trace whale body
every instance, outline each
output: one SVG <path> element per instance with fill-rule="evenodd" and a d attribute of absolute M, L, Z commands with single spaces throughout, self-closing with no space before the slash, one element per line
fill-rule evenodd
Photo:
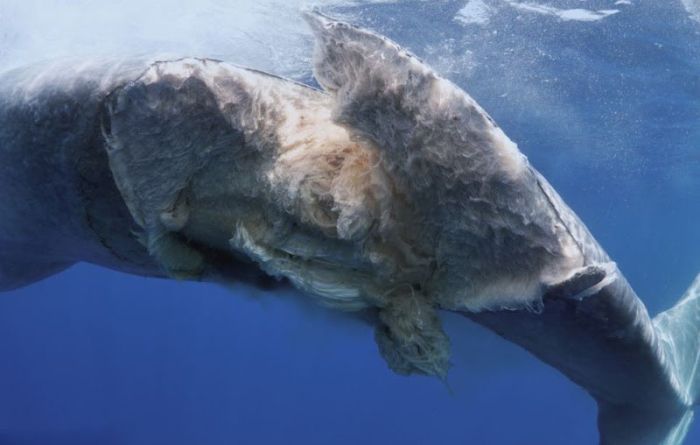
<path fill-rule="evenodd" d="M 240 281 L 267 287 L 285 280 L 325 306 L 344 311 L 370 313 L 380 353 L 395 373 L 446 376 L 450 343 L 441 326 L 438 310 L 455 311 L 519 344 L 587 390 L 598 401 L 601 444 L 681 444 L 698 398 L 700 351 L 700 276 L 676 305 L 653 319 L 619 270 L 575 214 L 490 117 L 469 95 L 396 44 L 377 34 L 313 13 L 305 15 L 316 37 L 314 73 L 322 91 L 269 74 L 208 59 L 62 61 L 18 69 L 0 76 L 0 189 L 0 290 L 12 290 L 84 261 L 135 274 L 221 282 Z"/>

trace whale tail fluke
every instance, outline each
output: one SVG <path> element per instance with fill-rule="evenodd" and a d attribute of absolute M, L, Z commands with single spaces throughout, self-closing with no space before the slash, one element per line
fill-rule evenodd
<path fill-rule="evenodd" d="M 681 396 L 688 405 L 697 405 L 700 400 L 700 340 L 700 274 L 676 305 L 653 319 L 653 323 L 659 339 L 665 351 L 670 366 L 673 371 Z"/>
<path fill-rule="evenodd" d="M 694 415 L 692 409 L 665 411 L 659 411 L 653 408 L 649 409 L 625 405 L 619 405 L 598 401 L 598 426 L 601 445 L 683 445 Z"/>
<path fill-rule="evenodd" d="M 700 401 L 700 274 L 676 305 L 652 319 L 658 349 L 658 356 L 668 371 L 667 377 L 677 393 L 679 403 L 673 407 L 617 405 L 604 401 L 598 400 L 599 411 L 598 422 L 602 445 L 682 445 L 694 417 L 694 408 Z"/>

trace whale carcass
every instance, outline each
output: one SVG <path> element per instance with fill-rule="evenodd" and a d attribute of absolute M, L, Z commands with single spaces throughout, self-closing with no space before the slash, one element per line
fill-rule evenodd
<path fill-rule="evenodd" d="M 442 328 L 437 310 L 455 311 L 519 344 L 587 390 L 597 400 L 602 444 L 680 444 L 691 421 L 698 394 L 700 278 L 676 306 L 653 319 L 618 269 L 582 223 L 491 118 L 469 95 L 387 38 L 311 12 L 306 17 L 317 39 L 313 71 L 322 91 L 265 73 L 207 59 L 56 62 L 11 71 L 0 76 L 0 255 L 0 290 L 18 288 L 83 260 L 136 274 L 225 282 L 237 280 L 267 287 L 283 279 L 326 306 L 344 311 L 371 313 L 380 352 L 394 372 L 446 376 L 450 342 Z"/>

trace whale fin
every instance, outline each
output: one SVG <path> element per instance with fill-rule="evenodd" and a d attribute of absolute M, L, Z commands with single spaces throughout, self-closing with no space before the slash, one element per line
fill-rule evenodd
<path fill-rule="evenodd" d="M 506 172 L 513 176 L 523 171 L 526 165 L 525 158 L 481 106 L 462 89 L 440 76 L 430 67 L 392 41 L 371 31 L 333 20 L 317 12 L 308 12 L 304 16 L 315 34 L 314 75 L 319 84 L 335 98 L 333 117 L 338 124 L 343 125 L 354 135 L 368 139 L 376 144 L 395 163 L 416 169 L 411 179 L 435 177 L 441 179 L 428 186 L 453 183 L 461 171 L 473 170 L 476 163 L 485 175 L 494 172 Z M 421 175 L 421 170 L 427 164 L 442 168 L 443 175 Z M 427 162 L 413 162 L 422 158 Z"/>

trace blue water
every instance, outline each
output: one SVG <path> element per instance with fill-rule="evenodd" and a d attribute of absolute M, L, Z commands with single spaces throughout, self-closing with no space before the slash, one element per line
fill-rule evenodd
<path fill-rule="evenodd" d="M 597 444 L 596 406 L 585 392 L 525 352 L 461 318 L 446 315 L 447 328 L 453 343 L 453 364 L 447 385 L 435 379 L 392 375 L 378 355 L 371 327 L 313 306 L 290 293 L 274 295 L 243 287 L 225 289 L 212 285 L 139 278 L 83 264 L 26 288 L 0 295 L 0 444 L 378 444 Z M 461 24 L 453 19 L 466 1 L 378 3 L 328 6 L 328 11 L 382 32 L 419 55 L 474 96 L 571 205 L 618 264 L 653 314 L 672 305 L 700 270 L 700 27 L 678 1 L 633 0 L 633 5 L 614 5 L 613 1 L 546 1 L 553 8 L 620 9 L 619 13 L 594 22 L 564 21 L 551 15 L 524 12 L 498 1 L 485 2 L 497 10 L 485 24 Z M 686 444 L 700 444 L 700 427 L 696 422 Z M 311 82 L 308 70 L 288 74 Z"/>

